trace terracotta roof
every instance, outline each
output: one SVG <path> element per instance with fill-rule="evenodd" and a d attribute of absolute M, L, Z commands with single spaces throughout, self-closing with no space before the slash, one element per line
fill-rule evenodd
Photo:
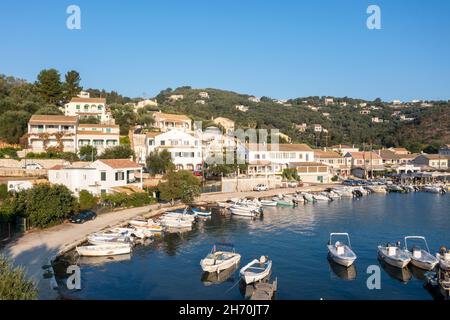
<path fill-rule="evenodd" d="M 357 159 L 364 159 L 368 160 L 373 159 L 381 159 L 381 157 L 378 153 L 374 152 L 366 151 L 362 152 L 358 151 L 360 152 L 349 152 L 346 154 L 350 154 L 351 157 Z"/>
<path fill-rule="evenodd" d="M 423 154 L 418 156 L 422 156 L 430 160 L 440 160 L 438 159 L 445 160 L 449 160 L 450 158 L 450 156 L 435 154 Z"/>
<path fill-rule="evenodd" d="M 154 138 L 159 135 L 163 133 L 159 132 L 147 132 L 146 135 L 146 137 L 150 138 Z"/>
<path fill-rule="evenodd" d="M 305 151 L 309 152 L 313 152 L 314 150 L 307 145 L 305 144 L 265 144 L 267 145 L 259 144 L 248 144 L 247 146 L 249 150 L 254 151 L 267 151 L 296 152 Z"/>
<path fill-rule="evenodd" d="M 158 118 L 168 120 L 188 121 L 192 121 L 191 120 L 188 116 L 184 115 L 172 114 L 168 114 L 159 112 L 155 112 L 154 111 L 153 116 L 155 119 Z"/>
<path fill-rule="evenodd" d="M 340 154 L 334 151 L 328 151 L 318 150 L 314 150 L 314 154 L 315 158 L 321 159 L 334 158 L 343 158 Z"/>
<path fill-rule="evenodd" d="M 47 170 L 60 170 L 64 168 L 64 165 L 56 165 L 52 167 Z"/>
<path fill-rule="evenodd" d="M 56 124 L 54 123 L 63 124 L 76 124 L 78 121 L 78 117 L 76 116 L 51 115 L 34 115 L 30 118 L 29 123 L 32 124 Z"/>
<path fill-rule="evenodd" d="M 97 161 L 99 161 L 105 164 L 114 169 L 137 168 L 141 168 L 138 164 L 130 160 L 126 159 L 101 159 Z"/>
<path fill-rule="evenodd" d="M 119 125 L 115 125 L 101 124 L 79 124 L 78 128 L 88 128 L 92 127 L 99 128 L 119 128 Z"/>
<path fill-rule="evenodd" d="M 73 97 L 70 102 L 71 103 L 99 103 L 106 104 L 106 99 L 104 98 L 87 98 Z"/>

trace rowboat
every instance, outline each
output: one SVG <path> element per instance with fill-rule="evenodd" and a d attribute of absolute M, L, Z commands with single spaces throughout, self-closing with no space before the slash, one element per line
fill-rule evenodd
<path fill-rule="evenodd" d="M 249 263 L 240 270 L 240 275 L 242 280 L 247 284 L 249 284 L 260 281 L 270 275 L 271 270 L 272 266 L 272 261 L 268 260 L 268 256 L 261 256 L 259 260 L 255 259 Z"/>
<path fill-rule="evenodd" d="M 195 216 L 193 215 L 186 214 L 174 212 L 168 212 L 163 215 L 162 219 L 166 219 L 167 220 L 172 219 L 177 220 L 179 219 L 192 222 L 195 220 Z"/>
<path fill-rule="evenodd" d="M 192 208 L 192 211 L 195 215 L 205 217 L 211 216 L 211 210 L 207 211 L 209 210 L 201 210 L 197 208 Z"/>
<path fill-rule="evenodd" d="M 331 233 L 328 245 L 327 245 L 329 256 L 333 261 L 342 266 L 347 267 L 351 266 L 357 258 L 355 253 L 352 251 L 350 242 L 349 233 Z M 333 244 L 333 236 L 343 236 L 347 237 L 348 245 L 337 241 Z"/>
<path fill-rule="evenodd" d="M 145 219 L 141 217 L 136 217 L 138 218 L 135 218 L 129 221 L 128 223 L 133 226 L 144 226 L 148 224 L 148 221 Z"/>
<path fill-rule="evenodd" d="M 238 265 L 241 257 L 240 254 L 236 253 L 233 244 L 220 243 L 214 245 L 211 251 L 205 258 L 200 261 L 200 265 L 203 271 L 208 272 L 214 272 L 218 273 L 231 267 L 234 267 Z"/>
<path fill-rule="evenodd" d="M 404 238 L 405 246 L 405 251 L 409 256 L 413 265 L 419 268 L 430 271 L 434 269 L 439 262 L 438 258 L 437 258 L 430 253 L 427 242 L 425 237 L 419 236 L 408 236 Z M 421 240 L 424 242 L 426 250 L 417 247 L 413 247 L 410 251 L 407 241 L 410 240 Z"/>
<path fill-rule="evenodd" d="M 278 200 L 277 203 L 278 206 L 282 206 L 293 207 L 295 205 L 293 201 L 294 200 Z"/>
<path fill-rule="evenodd" d="M 256 217 L 258 214 L 259 213 L 253 210 L 249 210 L 237 207 L 231 207 L 229 209 L 233 215 L 243 216 L 252 217 Z"/>
<path fill-rule="evenodd" d="M 405 251 L 400 249 L 398 246 L 395 246 L 388 244 L 385 246 L 379 245 L 378 248 L 378 254 L 380 258 L 388 264 L 395 267 L 399 268 L 403 268 L 407 266 L 411 260 L 410 256 Z"/>
<path fill-rule="evenodd" d="M 152 222 L 150 223 L 149 221 L 149 224 L 144 226 L 136 227 L 134 228 L 137 230 L 144 230 L 150 232 L 162 232 L 163 230 L 163 229 L 159 224 Z"/>
<path fill-rule="evenodd" d="M 89 236 L 88 237 L 87 239 L 90 244 L 94 245 L 113 244 L 122 244 L 133 243 L 132 238 L 128 237 L 129 236 L 111 237 L 100 235 L 94 234 Z"/>
<path fill-rule="evenodd" d="M 161 221 L 161 225 L 167 228 L 183 228 L 192 227 L 192 221 L 180 219 L 162 219 Z"/>
<path fill-rule="evenodd" d="M 76 248 L 77 253 L 81 256 L 109 256 L 114 255 L 129 254 L 131 251 L 131 244 L 104 244 L 106 245 L 82 246 Z"/>

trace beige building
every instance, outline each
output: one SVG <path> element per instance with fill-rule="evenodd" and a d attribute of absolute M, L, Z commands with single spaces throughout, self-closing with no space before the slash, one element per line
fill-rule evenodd
<path fill-rule="evenodd" d="M 300 178 L 302 182 L 313 183 L 329 183 L 331 178 L 330 171 L 329 167 L 323 163 L 317 162 L 295 162 L 289 164 L 289 168 L 295 168 L 297 171 Z"/>
<path fill-rule="evenodd" d="M 94 124 L 79 124 L 77 130 L 78 150 L 83 146 L 89 145 L 94 146 L 97 150 L 98 154 L 101 154 L 105 149 L 119 145 L 120 139 L 120 129 L 118 125 Z"/>
<path fill-rule="evenodd" d="M 418 156 L 411 162 L 414 164 L 420 166 L 425 166 L 433 168 L 439 170 L 446 170 L 449 168 L 449 164 L 450 156 L 447 156 L 439 154 L 422 154 Z"/>
<path fill-rule="evenodd" d="M 329 167 L 331 173 L 335 175 L 345 176 L 349 175 L 350 171 L 350 166 L 347 165 L 346 160 L 342 155 L 335 151 L 329 150 L 326 151 L 322 150 L 314 150 L 314 155 L 315 161 L 323 164 Z"/>
<path fill-rule="evenodd" d="M 77 152 L 77 137 L 76 132 L 78 124 L 78 116 L 46 115 L 33 115 L 29 121 L 28 126 L 28 147 L 33 152 L 44 152 L 49 148 L 56 148 L 65 152 Z"/>
<path fill-rule="evenodd" d="M 223 127 L 225 129 L 225 133 L 228 134 L 234 134 L 235 127 L 235 123 L 233 120 L 223 117 L 218 117 L 213 120 L 214 123 L 219 125 Z"/>
<path fill-rule="evenodd" d="M 114 124 L 114 120 L 109 109 L 106 105 L 106 99 L 102 98 L 89 98 L 73 97 L 71 101 L 64 106 L 64 114 L 67 116 L 78 116 L 81 118 L 85 118 L 94 117 L 100 120 L 101 123 Z"/>
<path fill-rule="evenodd" d="M 192 120 L 185 115 L 169 114 L 163 113 L 161 111 L 153 113 L 154 121 L 155 119 L 154 127 L 159 128 L 163 132 L 165 132 L 173 129 L 177 129 L 182 130 L 186 132 L 192 132 Z"/>

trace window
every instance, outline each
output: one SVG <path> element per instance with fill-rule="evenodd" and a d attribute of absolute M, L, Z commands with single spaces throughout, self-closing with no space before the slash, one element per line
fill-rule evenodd
<path fill-rule="evenodd" d="M 124 180 L 124 173 L 123 171 L 119 171 L 115 173 L 115 179 L 116 181 L 120 181 Z"/>
<path fill-rule="evenodd" d="M 106 128 L 106 133 L 111 133 L 111 128 Z"/>
<path fill-rule="evenodd" d="M 165 140 L 161 140 L 160 143 L 161 146 L 164 146 L 165 144 Z"/>
<path fill-rule="evenodd" d="M 80 110 L 80 105 L 76 105 L 76 109 L 79 110 Z"/>
<path fill-rule="evenodd" d="M 102 105 L 98 105 L 97 109 L 100 111 L 104 108 L 103 107 Z"/>
<path fill-rule="evenodd" d="M 89 105 L 85 104 L 87 105 L 84 105 L 84 109 L 87 110 L 89 109 Z"/>
<path fill-rule="evenodd" d="M 101 172 L 101 181 L 106 181 L 106 172 Z"/>
<path fill-rule="evenodd" d="M 149 140 L 149 146 L 151 146 L 155 145 L 155 141 L 153 140 Z"/>

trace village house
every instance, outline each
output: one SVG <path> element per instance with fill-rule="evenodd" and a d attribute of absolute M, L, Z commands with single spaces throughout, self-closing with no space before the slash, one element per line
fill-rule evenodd
<path fill-rule="evenodd" d="M 120 142 L 120 130 L 119 125 L 95 124 L 79 124 L 77 129 L 78 151 L 82 147 L 88 145 L 95 147 L 97 149 L 97 153 L 100 154 L 106 149 L 111 147 L 118 146 Z"/>
<path fill-rule="evenodd" d="M 182 100 L 184 99 L 184 95 L 180 94 L 176 95 L 176 94 L 169 96 L 169 101 L 175 102 L 176 101 Z"/>
<path fill-rule="evenodd" d="M 405 148 L 391 148 L 389 149 L 383 149 L 376 151 L 381 157 L 384 165 L 388 166 L 404 164 L 410 164 L 417 156 L 417 154 L 412 154 L 408 152 Z"/>
<path fill-rule="evenodd" d="M 300 178 L 302 182 L 311 183 L 330 183 L 331 176 L 329 167 L 323 163 L 317 162 L 293 162 L 289 164 L 289 168 L 295 168 L 297 171 Z"/>
<path fill-rule="evenodd" d="M 372 112 L 370 110 L 366 109 L 362 110 L 359 112 L 361 115 L 368 115 Z"/>
<path fill-rule="evenodd" d="M 185 115 L 169 114 L 160 112 L 154 112 L 153 115 L 155 121 L 153 125 L 156 128 L 160 129 L 160 131 L 165 132 L 169 130 L 176 129 L 182 130 L 188 132 L 192 132 L 192 120 Z"/>
<path fill-rule="evenodd" d="M 213 122 L 218 125 L 219 125 L 224 128 L 226 134 L 231 135 L 233 135 L 235 130 L 235 123 L 233 120 L 223 117 L 218 117 L 214 119 L 213 118 Z"/>
<path fill-rule="evenodd" d="M 247 112 L 249 109 L 250 108 L 244 105 L 235 105 L 235 108 L 240 111 L 243 112 Z"/>
<path fill-rule="evenodd" d="M 424 167 L 430 167 L 439 170 L 446 170 L 449 168 L 449 164 L 450 156 L 443 155 L 439 154 L 422 154 L 418 156 L 411 162 L 414 164 Z"/>
<path fill-rule="evenodd" d="M 355 145 L 350 146 L 348 145 L 338 144 L 340 145 L 335 145 L 329 148 L 330 149 L 333 151 L 335 151 L 342 155 L 344 155 L 348 153 L 349 152 L 358 152 L 359 150 L 359 148 L 355 147 Z"/>
<path fill-rule="evenodd" d="M 385 171 L 385 166 L 383 165 L 383 161 L 381 157 L 378 153 L 371 151 L 360 151 L 356 152 L 348 152 L 343 156 L 346 160 L 346 165 L 349 165 L 351 168 L 351 173 L 356 176 L 361 178 L 371 176 L 377 172 L 381 172 Z"/>
<path fill-rule="evenodd" d="M 49 182 L 53 184 L 62 184 L 77 195 L 83 190 L 88 191 L 97 196 L 106 193 L 122 192 L 125 186 L 128 190 L 135 190 L 137 191 L 142 189 L 142 167 L 128 159 L 103 159 L 81 166 L 56 166 L 49 169 L 48 174 Z"/>
<path fill-rule="evenodd" d="M 202 154 L 202 143 L 199 139 L 186 132 L 181 130 L 174 129 L 163 133 L 157 132 L 150 132 L 146 134 L 146 155 L 148 155 L 152 152 L 158 152 L 162 150 L 166 150 L 171 154 L 172 160 L 177 170 L 183 170 L 200 171 L 202 168 L 203 159 Z"/>
<path fill-rule="evenodd" d="M 383 123 L 384 121 L 385 120 L 378 118 L 380 117 L 372 117 L 371 121 L 373 122 L 371 123 Z"/>
<path fill-rule="evenodd" d="M 254 96 L 252 96 L 248 98 L 248 100 L 255 103 L 259 103 L 260 101 L 260 99 Z"/>
<path fill-rule="evenodd" d="M 316 162 L 319 162 L 329 167 L 330 171 L 333 175 L 344 176 L 348 176 L 350 173 L 350 167 L 346 163 L 346 159 L 342 155 L 335 151 L 330 150 L 326 150 L 314 149 L 314 157 Z"/>
<path fill-rule="evenodd" d="M 315 124 L 313 128 L 314 130 L 314 132 L 319 133 L 323 131 L 322 125 L 318 124 Z"/>
<path fill-rule="evenodd" d="M 77 152 L 77 138 L 78 116 L 46 115 L 33 115 L 30 119 L 28 125 L 28 148 L 33 152 L 44 152 L 49 148 L 54 148 L 66 152 Z"/>
<path fill-rule="evenodd" d="M 195 104 L 199 104 L 204 105 L 206 104 L 206 101 L 204 100 L 197 100 L 196 99 Z"/>
<path fill-rule="evenodd" d="M 156 99 L 153 100 L 149 99 L 146 99 L 142 100 L 133 105 L 134 107 L 134 111 L 137 112 L 138 110 L 143 108 L 147 106 L 153 107 L 157 107 L 158 105 L 158 103 Z"/>
<path fill-rule="evenodd" d="M 73 97 L 69 103 L 65 104 L 64 109 L 64 116 L 77 116 L 80 118 L 86 118 L 93 117 L 98 119 L 101 123 L 110 124 L 114 124 L 114 119 L 109 109 L 106 105 L 106 98 L 87 98 Z"/>
<path fill-rule="evenodd" d="M 301 123 L 303 124 L 296 124 L 294 125 L 296 129 L 300 132 L 306 132 L 307 128 L 307 124 L 305 123 Z"/>
<path fill-rule="evenodd" d="M 314 162 L 314 150 L 305 144 L 249 144 L 246 148 L 248 163 L 248 175 L 268 175 L 281 174 L 284 169 L 288 168 L 290 163 L 303 162 Z"/>
<path fill-rule="evenodd" d="M 199 97 L 203 99 L 209 99 L 209 96 L 208 92 L 199 92 Z"/>
<path fill-rule="evenodd" d="M 334 103 L 334 102 L 333 98 L 325 98 L 324 101 L 325 105 L 330 105 Z"/>

